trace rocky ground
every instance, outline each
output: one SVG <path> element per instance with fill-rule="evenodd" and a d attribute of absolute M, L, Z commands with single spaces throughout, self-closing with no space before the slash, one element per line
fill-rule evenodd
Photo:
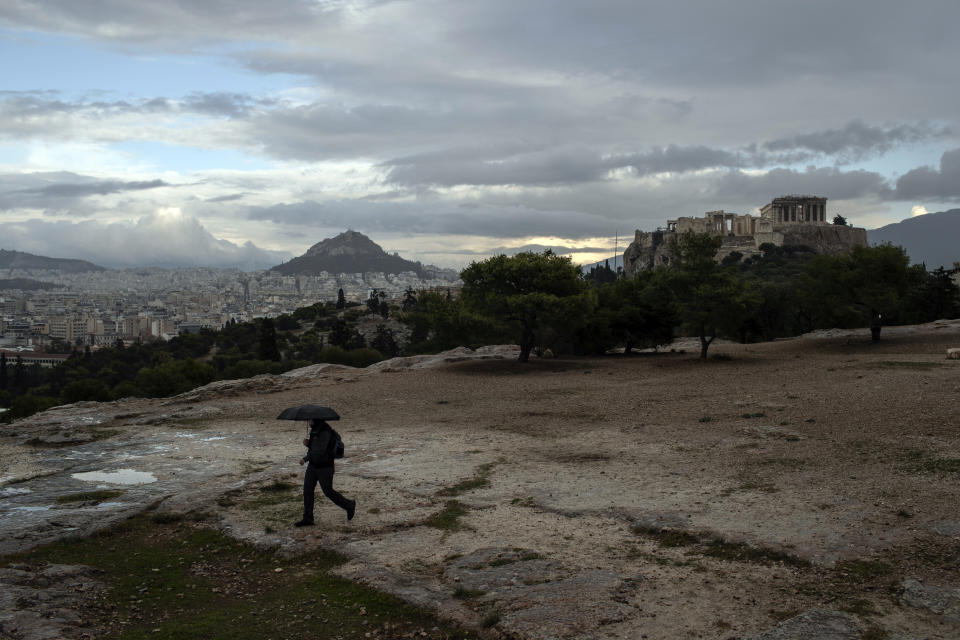
<path fill-rule="evenodd" d="M 281 376 L 222 382 L 170 399 L 88 403 L 58 408 L 5 428 L 0 439 L 0 555 L 108 526 L 152 506 L 167 512 L 202 512 L 231 536 L 292 554 L 319 547 L 339 550 L 349 558 L 340 575 L 386 590 L 477 630 L 535 638 L 960 638 L 960 361 L 945 359 L 947 348 L 960 346 L 960 321 L 913 327 L 885 328 L 882 342 L 871 344 L 867 332 L 832 331 L 762 345 L 715 345 L 707 362 L 698 361 L 696 350 L 589 359 L 542 359 L 519 365 L 511 348 L 453 352 L 438 358 L 399 359 L 361 370 L 321 364 Z M 347 457 L 338 463 L 335 485 L 360 505 L 349 524 L 341 511 L 321 498 L 316 528 L 293 529 L 299 513 L 299 483 L 304 424 L 273 419 L 283 408 L 304 403 L 330 404 L 344 417 L 336 426 L 347 444 Z M 0 629 L 12 637 L 27 637 L 32 615 L 66 637 L 84 631 L 68 616 L 54 622 L 40 603 L 26 614 L 16 598 L 0 598 Z M 55 566 L 42 569 L 67 578 L 20 575 L 28 567 L 2 569 L 4 587 L 33 584 L 33 600 L 83 569 Z"/>

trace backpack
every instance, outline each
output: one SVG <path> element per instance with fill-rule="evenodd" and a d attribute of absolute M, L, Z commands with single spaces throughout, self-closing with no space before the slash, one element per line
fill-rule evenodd
<path fill-rule="evenodd" d="M 310 444 L 307 457 L 310 462 L 316 466 L 330 466 L 335 458 L 344 458 L 344 446 L 341 437 L 336 431 L 332 429 L 326 429 L 317 434 L 311 434 L 309 442 Z"/>

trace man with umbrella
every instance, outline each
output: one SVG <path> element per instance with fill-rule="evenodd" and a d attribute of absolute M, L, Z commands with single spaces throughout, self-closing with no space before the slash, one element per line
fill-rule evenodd
<path fill-rule="evenodd" d="M 277 419 L 310 420 L 310 436 L 302 442 L 308 450 L 306 455 L 300 459 L 300 465 L 308 464 L 305 472 L 303 489 L 304 505 L 303 518 L 294 525 L 298 527 L 314 525 L 313 515 L 315 487 L 318 483 L 327 498 L 346 511 L 348 521 L 353 519 L 357 501 L 347 499 L 333 488 L 334 463 L 340 438 L 325 420 L 336 420 L 340 417 L 333 409 L 316 405 L 305 405 L 284 410 Z"/>

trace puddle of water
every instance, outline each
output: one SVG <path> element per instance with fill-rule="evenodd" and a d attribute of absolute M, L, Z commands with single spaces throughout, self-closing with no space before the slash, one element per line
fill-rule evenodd
<path fill-rule="evenodd" d="M 176 438 L 196 438 L 197 436 L 196 434 L 188 433 L 177 433 L 173 436 Z"/>
<path fill-rule="evenodd" d="M 83 481 L 96 482 L 105 482 L 113 484 L 130 485 L 145 484 L 155 482 L 157 478 L 151 473 L 138 471 L 131 469 L 121 469 L 112 472 L 100 471 L 96 471 L 71 474 L 73 478 Z"/>
<path fill-rule="evenodd" d="M 207 442 L 226 439 L 226 436 L 214 436 L 202 439 L 203 442 Z"/>
<path fill-rule="evenodd" d="M 14 510 L 32 512 L 41 511 L 45 511 L 49 510 L 52 506 L 19 506 L 14 508 Z"/>
<path fill-rule="evenodd" d="M 102 502 L 97 505 L 97 509 L 114 508 L 125 506 L 124 503 L 116 502 Z"/>

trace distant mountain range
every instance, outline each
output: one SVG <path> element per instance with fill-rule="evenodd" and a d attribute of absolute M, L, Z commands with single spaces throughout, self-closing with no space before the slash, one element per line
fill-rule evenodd
<path fill-rule="evenodd" d="M 422 278 L 425 274 L 425 267 L 420 263 L 406 260 L 397 255 L 388 254 L 368 237 L 356 231 L 349 230 L 333 238 L 326 239 L 310 247 L 305 254 L 282 264 L 272 267 L 270 271 L 275 271 L 285 275 L 318 275 L 324 271 L 331 274 L 379 272 L 387 274 L 396 274 L 404 272 L 413 272 Z"/>
<path fill-rule="evenodd" d="M 106 271 L 107 269 L 87 261 L 74 259 L 65 259 L 45 257 L 17 251 L 11 251 L 0 249 L 0 269 L 58 270 L 69 273 L 80 273 L 94 271 Z"/>
<path fill-rule="evenodd" d="M 924 214 L 868 231 L 868 240 L 871 245 L 887 243 L 903 247 L 913 263 L 925 263 L 929 271 L 941 266 L 951 270 L 954 262 L 960 261 L 960 209 L 952 209 L 943 212 Z"/>

